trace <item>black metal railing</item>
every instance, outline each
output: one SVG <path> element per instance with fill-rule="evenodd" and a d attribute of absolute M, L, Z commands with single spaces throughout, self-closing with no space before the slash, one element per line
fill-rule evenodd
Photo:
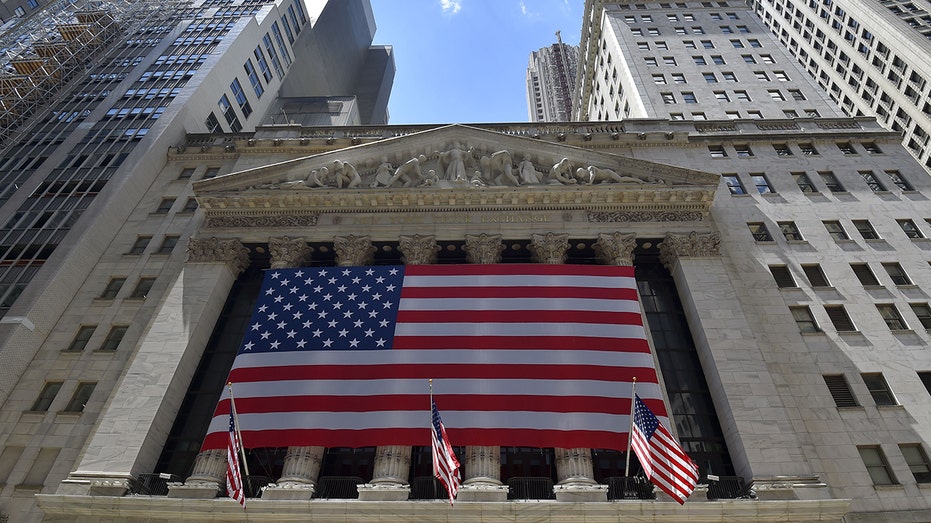
<path fill-rule="evenodd" d="M 359 495 L 357 486 L 366 482 L 361 477 L 353 476 L 322 476 L 318 482 L 314 497 L 324 499 L 357 499 Z"/>
<path fill-rule="evenodd" d="M 555 499 L 555 494 L 553 488 L 553 482 L 551 478 L 543 477 L 511 477 L 507 483 L 509 488 L 508 499 L 516 500 L 523 499 Z"/>
<path fill-rule="evenodd" d="M 270 478 L 265 476 L 252 475 L 250 476 L 244 476 L 243 479 L 245 490 L 245 494 L 247 498 L 256 498 L 261 497 L 262 489 L 274 481 Z"/>
<path fill-rule="evenodd" d="M 748 499 L 752 497 L 751 488 L 752 485 L 748 485 L 742 477 L 736 476 L 709 476 L 708 481 L 707 499 L 711 500 L 728 499 L 737 499 L 744 498 Z"/>
<path fill-rule="evenodd" d="M 434 476 L 420 476 L 414 478 L 410 485 L 411 486 L 410 499 L 418 499 L 422 500 L 433 499 L 448 499 L 448 494 L 445 488 Z"/>
<path fill-rule="evenodd" d="M 168 482 L 180 482 L 183 478 L 169 474 L 162 474 L 146 473 L 144 474 L 139 474 L 136 480 L 132 484 L 129 493 L 137 495 L 160 496 L 167 496 L 168 492 Z"/>
<path fill-rule="evenodd" d="M 610 477 L 607 482 L 608 486 L 608 490 L 607 494 L 608 500 L 649 500 L 656 499 L 652 484 L 646 477 Z"/>

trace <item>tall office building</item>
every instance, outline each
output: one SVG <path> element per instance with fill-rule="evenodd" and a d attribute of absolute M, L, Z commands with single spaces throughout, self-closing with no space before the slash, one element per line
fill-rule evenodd
<path fill-rule="evenodd" d="M 527 90 L 528 114 L 530 121 L 541 122 L 549 122 L 570 121 L 572 115 L 571 102 L 578 62 L 578 47 L 564 44 L 557 30 L 557 43 L 530 53 L 527 71 Z"/>
<path fill-rule="evenodd" d="M 158 199 L 153 215 L 196 216 L 197 201 L 181 194 L 192 180 L 226 173 L 220 164 L 178 175 L 174 189 L 158 195 L 148 191 L 168 160 L 165 152 L 185 142 L 187 133 L 247 133 L 263 122 L 287 125 L 340 125 L 385 124 L 394 68 L 391 47 L 371 45 L 376 26 L 370 4 L 365 0 L 340 2 L 283 0 L 239 2 L 85 2 L 55 1 L 6 22 L 0 40 L 0 236 L 0 356 L 6 363 L 0 373 L 0 396 L 5 404 L 21 390 L 46 381 L 30 372 L 43 357 L 41 347 L 50 327 L 66 317 L 67 299 L 93 271 L 99 251 L 112 243 L 141 200 Z M 0 497 L 0 510 L 18 522 L 36 518 L 33 495 L 46 479 L 71 468 L 93 421 L 85 415 L 13 420 L 5 410 L 2 476 L 7 487 Z M 111 352 L 107 363 L 70 358 L 68 374 L 79 381 L 74 402 L 62 412 L 95 410 L 91 396 L 107 396 L 128 360 Z M 142 277 L 136 296 L 145 297 L 180 236 L 169 222 L 140 236 L 128 253 L 143 253 L 148 242 L 158 236 L 162 260 L 139 260 L 137 268 L 115 279 L 105 297 L 117 291 L 120 283 Z M 145 306 L 139 301 L 135 311 L 111 309 L 124 326 L 108 331 L 111 349 L 138 324 L 133 318 Z M 15 487 L 7 478 L 22 456 L 34 472 Z M 62 436 L 54 451 L 35 446 L 48 429 Z M 84 344 L 93 329 L 80 325 L 76 348 Z M 231 141 L 223 148 L 232 155 Z M 44 394 L 58 391 L 53 384 Z"/>
<path fill-rule="evenodd" d="M 875 116 L 881 125 L 902 135 L 905 147 L 927 170 L 931 170 L 931 150 L 928 146 L 931 129 L 931 105 L 928 94 L 928 77 L 931 72 L 931 6 L 925 2 L 891 1 L 868 2 L 855 0 L 815 1 L 791 3 L 767 0 L 759 0 L 749 3 L 763 23 L 837 105 L 849 116 Z"/>

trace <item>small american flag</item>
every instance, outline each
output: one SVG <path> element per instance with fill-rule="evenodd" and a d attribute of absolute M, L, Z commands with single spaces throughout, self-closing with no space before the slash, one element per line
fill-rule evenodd
<path fill-rule="evenodd" d="M 652 483 L 671 496 L 682 505 L 695 488 L 698 478 L 698 469 L 694 462 L 688 457 L 672 435 L 659 421 L 650 409 L 636 395 L 631 447 L 637 456 L 646 475 Z"/>
<path fill-rule="evenodd" d="M 229 432 L 227 450 L 228 463 L 226 477 L 226 484 L 228 496 L 239 502 L 245 510 L 245 495 L 240 471 L 239 452 L 239 445 L 235 427 L 234 415 L 230 411 L 229 418 Z"/>
<path fill-rule="evenodd" d="M 458 491 L 460 480 L 459 470 L 460 466 L 449 441 L 439 413 L 435 403 L 432 403 L 432 431 L 431 442 L 434 474 L 445 487 L 452 505 Z"/>

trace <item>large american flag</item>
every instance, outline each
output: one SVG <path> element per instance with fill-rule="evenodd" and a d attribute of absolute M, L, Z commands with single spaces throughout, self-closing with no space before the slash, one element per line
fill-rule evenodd
<path fill-rule="evenodd" d="M 236 407 L 243 443 L 247 448 L 321 445 L 345 447 L 423 444 L 429 378 L 433 378 L 441 395 L 447 431 L 457 445 L 485 445 L 625 449 L 630 421 L 630 386 L 634 377 L 645 402 L 664 420 L 666 413 L 652 357 L 645 335 L 632 267 L 577 265 L 501 264 L 493 265 L 428 265 L 268 269 L 256 308 L 228 379 L 236 387 Z M 224 390 L 202 448 L 224 448 L 230 394 Z"/>
<path fill-rule="evenodd" d="M 228 496 L 241 504 L 245 510 L 245 495 L 240 468 L 239 455 L 240 449 L 235 428 L 235 420 L 232 412 L 228 415 L 229 421 L 229 427 L 227 441 L 227 459 L 226 484 Z"/>
<path fill-rule="evenodd" d="M 432 411 L 432 423 L 431 440 L 432 458 L 434 475 L 443 485 L 447 491 L 451 506 L 458 492 L 460 482 L 459 464 L 447 435 L 438 410 L 435 403 L 431 401 Z"/>
<path fill-rule="evenodd" d="M 698 467 L 686 454 L 672 435 L 637 395 L 631 446 L 638 458 L 646 476 L 655 485 L 678 501 L 682 505 L 695 488 L 698 478 Z"/>

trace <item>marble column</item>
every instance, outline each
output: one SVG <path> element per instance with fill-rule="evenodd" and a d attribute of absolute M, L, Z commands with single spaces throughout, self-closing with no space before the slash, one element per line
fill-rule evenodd
<path fill-rule="evenodd" d="M 597 484 L 594 480 L 593 466 L 591 449 L 583 448 L 575 448 L 571 449 L 555 448 L 558 484 L 553 488 L 558 501 L 607 501 L 607 493 L 606 486 Z M 565 264 L 567 252 L 570 246 L 567 233 L 557 234 L 553 232 L 544 234 L 532 234 L 530 248 L 534 258 L 538 263 L 551 264 Z"/>
<path fill-rule="evenodd" d="M 463 463 L 465 471 L 463 483 L 459 491 L 457 499 L 461 501 L 483 501 L 502 502 L 507 500 L 508 487 L 502 484 L 500 478 L 501 456 L 500 446 L 467 446 Z M 483 233 L 479 235 L 466 235 L 465 248 L 468 261 L 475 264 L 489 264 L 500 263 L 501 254 L 504 249 L 501 235 L 489 235 Z"/>
<path fill-rule="evenodd" d="M 270 485 L 263 491 L 262 498 L 270 500 L 308 500 L 312 498 L 322 463 L 325 448 L 321 446 L 293 446 L 288 448 L 283 464 L 282 475 L 275 483 Z M 310 261 L 311 250 L 305 239 L 292 239 L 288 237 L 270 238 L 268 244 L 271 257 L 270 268 L 275 269 L 301 267 Z"/>
<path fill-rule="evenodd" d="M 373 478 L 369 484 L 359 485 L 359 499 L 366 501 L 402 501 L 408 499 L 410 493 L 409 476 L 411 460 L 411 446 L 390 445 L 388 446 L 379 446 L 376 450 Z M 434 236 L 430 235 L 399 236 L 399 247 L 404 263 L 410 265 L 435 263 L 439 249 Z"/>

